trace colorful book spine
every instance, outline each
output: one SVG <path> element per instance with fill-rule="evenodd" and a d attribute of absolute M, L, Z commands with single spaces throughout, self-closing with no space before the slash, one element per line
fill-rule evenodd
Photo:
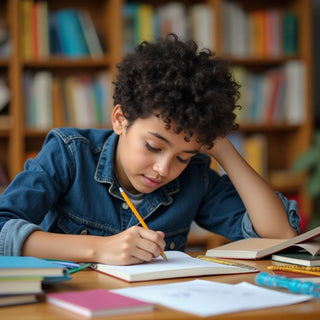
<path fill-rule="evenodd" d="M 223 48 L 225 54 L 237 56 L 242 55 L 261 57 L 278 57 L 284 54 L 298 54 L 298 48 L 299 21 L 297 13 L 287 10 L 283 11 L 277 8 L 248 11 L 237 1 L 225 1 L 222 6 L 222 11 L 223 15 L 222 22 L 223 41 L 224 43 Z M 243 51 L 238 51 L 241 46 L 241 42 L 246 44 Z"/>
<path fill-rule="evenodd" d="M 32 11 L 33 1 L 31 0 L 25 0 L 21 2 L 21 12 L 22 34 L 21 32 L 22 40 L 22 49 L 23 57 L 26 59 L 31 59 L 32 57 L 32 41 L 33 43 L 32 37 L 33 35 L 31 22 L 32 20 Z"/>
<path fill-rule="evenodd" d="M 123 49 L 124 53 L 128 53 L 133 52 L 136 44 L 136 35 L 137 31 L 136 22 L 136 14 L 138 6 L 138 4 L 134 3 L 125 3 L 122 9 L 123 25 Z"/>
<path fill-rule="evenodd" d="M 37 31 L 36 29 L 38 42 L 37 44 L 38 46 L 37 50 L 39 59 L 45 59 L 49 57 L 49 32 L 48 11 L 48 5 L 46 1 L 40 1 L 36 3 L 35 2 L 36 7 L 37 23 Z"/>
<path fill-rule="evenodd" d="M 62 54 L 62 50 L 60 38 L 58 32 L 57 23 L 56 14 L 52 12 L 49 12 L 48 15 L 49 43 L 49 49 L 50 55 L 55 55 Z"/>
<path fill-rule="evenodd" d="M 284 13 L 283 18 L 283 52 L 286 54 L 297 54 L 298 50 L 298 18 L 296 14 L 290 11 L 288 11 Z"/>
<path fill-rule="evenodd" d="M 84 37 L 87 44 L 90 55 L 94 58 L 101 57 L 103 56 L 103 49 L 95 27 L 92 19 L 88 11 L 86 10 L 78 10 L 78 14 L 79 20 Z"/>
<path fill-rule="evenodd" d="M 57 32 L 59 36 L 63 54 L 69 57 L 75 58 L 89 55 L 89 50 L 83 33 L 81 27 L 77 10 L 73 9 L 62 9 L 56 12 Z"/>

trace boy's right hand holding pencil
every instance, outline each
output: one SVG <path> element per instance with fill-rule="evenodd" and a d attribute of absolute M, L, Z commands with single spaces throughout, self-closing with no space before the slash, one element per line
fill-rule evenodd
<path fill-rule="evenodd" d="M 114 236 L 105 237 L 103 242 L 99 236 L 98 246 L 100 253 L 98 253 L 100 257 L 97 261 L 108 264 L 121 265 L 126 265 L 142 263 L 150 260 L 155 257 L 158 257 L 165 248 L 164 233 L 161 231 L 155 231 L 138 226 L 134 226 Z M 106 247 L 108 247 L 108 252 L 104 251 Z M 108 242 L 106 246 L 104 241 Z"/>

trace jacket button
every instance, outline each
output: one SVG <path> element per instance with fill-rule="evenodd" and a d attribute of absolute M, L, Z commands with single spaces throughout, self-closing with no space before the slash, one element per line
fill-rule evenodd
<path fill-rule="evenodd" d="M 80 233 L 80 235 L 87 235 L 88 233 L 87 229 L 83 229 Z"/>
<path fill-rule="evenodd" d="M 125 211 L 126 210 L 129 208 L 128 204 L 124 202 L 123 204 L 122 202 L 122 207 Z"/>
<path fill-rule="evenodd" d="M 175 243 L 172 241 L 169 246 L 172 251 L 175 247 Z"/>

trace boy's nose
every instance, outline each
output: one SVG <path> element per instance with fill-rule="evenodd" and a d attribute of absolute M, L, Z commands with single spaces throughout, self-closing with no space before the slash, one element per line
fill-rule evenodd
<path fill-rule="evenodd" d="M 155 163 L 153 168 L 159 175 L 163 177 L 168 176 L 168 175 L 170 171 L 170 161 L 165 159 L 161 159 L 163 160 L 158 161 Z"/>

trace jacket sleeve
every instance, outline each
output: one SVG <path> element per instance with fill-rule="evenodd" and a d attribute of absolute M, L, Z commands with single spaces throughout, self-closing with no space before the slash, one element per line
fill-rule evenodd
<path fill-rule="evenodd" d="M 0 196 L 0 255 L 20 255 L 23 243 L 28 236 L 36 230 L 42 230 L 39 226 L 47 213 L 55 204 L 59 196 L 67 190 L 72 179 L 72 169 L 70 169 L 71 159 L 70 151 L 63 145 L 62 141 L 53 135 L 49 135 L 46 143 L 35 159 L 29 159 L 25 164 L 24 170 L 18 174 Z"/>
<path fill-rule="evenodd" d="M 298 235 L 300 232 L 300 217 L 298 213 L 297 203 L 293 200 L 289 200 L 284 196 L 281 193 L 277 192 L 277 193 L 280 198 L 281 199 L 286 211 L 288 218 L 288 220 L 291 226 L 297 233 Z M 247 212 L 245 212 L 242 222 L 242 230 L 243 236 L 244 238 L 255 237 L 259 237 L 257 233 L 254 231 L 253 226 Z"/>
<path fill-rule="evenodd" d="M 21 255 L 21 249 L 24 242 L 27 237 L 33 232 L 37 230 L 42 230 L 39 226 L 28 222 L 22 219 L 11 219 L 4 224 L 2 229 L 0 233 L 0 256 L 17 256 Z"/>

